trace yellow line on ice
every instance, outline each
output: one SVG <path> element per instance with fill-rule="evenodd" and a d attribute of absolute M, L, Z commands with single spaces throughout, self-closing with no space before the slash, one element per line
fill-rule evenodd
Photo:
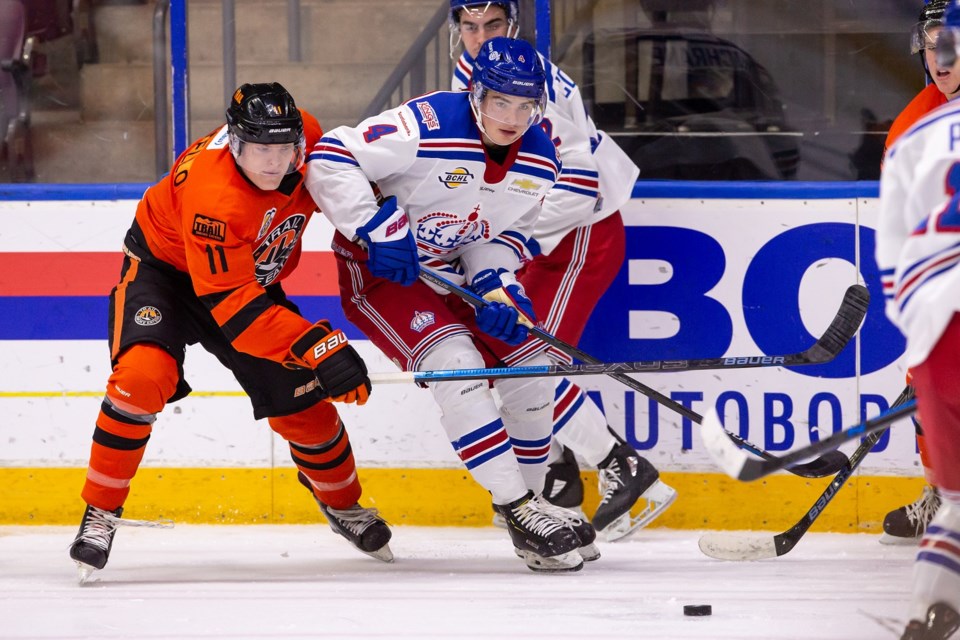
<path fill-rule="evenodd" d="M 5 391 L 0 393 L 0 398 L 46 398 L 69 397 L 94 397 L 98 398 L 104 395 L 104 391 Z M 190 395 L 194 397 L 244 397 L 247 395 L 242 391 L 192 391 Z"/>

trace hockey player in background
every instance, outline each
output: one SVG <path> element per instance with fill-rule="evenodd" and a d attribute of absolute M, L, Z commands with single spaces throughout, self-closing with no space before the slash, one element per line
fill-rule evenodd
<path fill-rule="evenodd" d="M 69 554 L 80 565 L 81 579 L 106 565 L 117 526 L 127 523 L 120 516 L 157 415 L 167 405 L 191 393 L 182 373 L 186 345 L 199 343 L 231 370 L 251 401 L 255 418 L 267 418 L 270 427 L 287 441 L 302 484 L 310 491 L 333 529 L 362 551 L 387 562 L 393 559 L 388 544 L 392 532 L 374 510 L 359 507 L 360 488 L 348 435 L 332 401 L 364 404 L 371 389 L 365 365 L 341 331 L 324 320 L 311 324 L 286 297 L 280 283 L 298 265 L 302 234 L 317 207 L 304 186 L 304 150 L 323 134 L 314 116 L 298 110 L 291 95 L 280 84 L 245 84 L 237 89 L 226 112 L 227 124 L 193 143 L 177 160 L 169 175 L 145 192 L 124 242 L 121 279 L 110 295 L 109 342 L 113 366 L 94 432 L 90 460 L 82 496 L 88 506 Z"/>
<path fill-rule="evenodd" d="M 932 0 L 920 10 L 918 20 L 911 33 L 911 53 L 919 57 L 927 80 L 927 85 L 901 112 L 890 127 L 885 144 L 885 150 L 890 148 L 900 136 L 930 111 L 960 96 L 960 74 L 952 68 L 945 68 L 937 64 L 934 48 L 937 37 L 943 27 L 944 12 L 949 0 Z M 916 439 L 924 474 L 928 484 L 923 489 L 921 496 L 914 502 L 890 511 L 884 518 L 882 535 L 880 541 L 885 544 L 915 543 L 922 537 L 925 528 L 940 505 L 939 494 L 933 483 L 927 451 L 927 446 L 919 419 L 915 415 L 914 422 L 917 435 Z M 908 385 L 911 378 L 908 372 Z"/>
<path fill-rule="evenodd" d="M 619 208 L 629 200 L 640 170 L 610 137 L 598 131 L 585 109 L 576 83 L 555 65 L 541 56 L 546 73 L 548 100 L 542 128 L 558 146 L 562 169 L 556 185 L 549 191 L 533 234 L 541 253 L 521 270 L 518 276 L 547 330 L 568 343 L 577 344 L 595 305 L 619 272 L 625 256 L 625 231 Z M 608 427 L 606 419 L 593 400 L 569 379 L 560 379 L 555 391 L 554 434 L 544 495 L 553 503 L 582 512 L 583 486 L 575 454 L 598 469 L 600 503 L 591 522 L 610 541 L 624 537 L 655 519 L 673 502 L 677 493 L 660 479 L 657 469 Z M 465 49 L 456 64 L 451 86 L 455 90 L 468 90 L 477 52 L 489 38 L 518 33 L 518 1 L 501 2 L 450 0 L 451 51 L 459 35 Z M 570 363 L 569 356 L 550 349 L 550 355 Z M 644 508 L 631 518 L 631 509 L 642 500 Z"/>
<path fill-rule="evenodd" d="M 880 186 L 880 221 L 877 233 L 876 255 L 885 294 L 887 314 L 907 338 L 906 357 L 922 416 L 929 462 L 942 502 L 924 534 L 914 567 L 910 619 L 901 640 L 947 640 L 960 628 L 960 432 L 960 304 L 960 122 L 960 107 L 948 103 L 924 117 L 888 150 Z M 947 7 L 946 24 L 937 41 L 937 67 L 960 70 L 960 0 L 955 0 Z"/>
<path fill-rule="evenodd" d="M 523 41 L 500 38 L 489 41 L 481 52 L 472 91 L 430 93 L 348 128 L 343 126 L 327 134 L 310 154 L 307 185 L 322 210 L 338 230 L 333 241 L 340 276 L 341 298 L 347 317 L 403 370 L 477 368 L 486 365 L 548 365 L 544 343 L 529 337 L 525 323 L 536 324 L 537 314 L 514 273 L 531 257 L 529 242 L 543 199 L 561 171 L 553 142 L 538 126 L 546 103 L 544 70 L 533 48 Z M 494 380 L 502 406 L 499 410 L 487 382 L 430 382 L 429 389 L 442 411 L 441 423 L 453 447 L 475 480 L 491 493 L 497 511 L 505 518 L 516 551 L 533 571 L 575 571 L 597 556 L 594 528 L 571 512 L 552 505 L 542 497 L 552 423 L 553 385 L 548 377 Z M 417 279 L 422 264 L 493 302 L 477 312 L 461 300 Z"/>

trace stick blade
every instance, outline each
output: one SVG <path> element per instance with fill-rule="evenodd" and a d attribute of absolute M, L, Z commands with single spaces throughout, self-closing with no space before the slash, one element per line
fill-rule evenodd
<path fill-rule="evenodd" d="M 760 534 L 750 535 L 741 535 L 724 532 L 713 532 L 702 535 L 697 543 L 701 552 L 712 558 L 733 561 L 750 561 L 777 558 L 778 554 L 773 536 Z"/>
<path fill-rule="evenodd" d="M 848 457 L 841 451 L 837 450 L 827 452 L 821 456 L 812 460 L 807 463 L 799 464 L 789 467 L 788 470 L 798 476 L 810 478 L 820 478 L 834 475 L 842 469 L 849 461 Z"/>
<path fill-rule="evenodd" d="M 837 314 L 817 343 L 805 353 L 809 363 L 824 363 L 829 362 L 836 358 L 860 329 L 869 307 L 870 295 L 867 288 L 858 284 L 849 286 L 846 291 L 842 302 Z"/>
<path fill-rule="evenodd" d="M 728 433 L 724 428 L 715 409 L 711 408 L 703 417 L 700 430 L 701 439 L 707 452 L 722 470 L 731 477 L 739 479 L 745 467 L 749 461 L 748 455 L 728 437 Z"/>

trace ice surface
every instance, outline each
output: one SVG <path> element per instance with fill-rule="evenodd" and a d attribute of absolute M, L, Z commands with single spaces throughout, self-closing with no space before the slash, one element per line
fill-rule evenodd
<path fill-rule="evenodd" d="M 872 640 L 899 637 L 907 608 L 910 574 L 915 548 L 881 546 L 874 535 L 808 534 L 790 554 L 773 560 L 739 563 L 708 559 L 696 548 L 700 531 L 645 530 L 623 543 L 600 543 L 603 557 L 574 575 L 544 575 L 531 572 L 513 553 L 506 533 L 499 529 L 396 527 L 391 546 L 398 560 L 393 564 L 381 563 L 358 552 L 324 526 L 279 525 L 217 526 L 179 525 L 170 530 L 119 529 L 108 566 L 82 587 L 67 552 L 75 527 L 0 527 L 0 638 L 266 639 L 271 638 L 541 638 L 555 640 L 571 638 Z M 683 604 L 712 604 L 713 616 L 703 618 L 683 617 Z"/>

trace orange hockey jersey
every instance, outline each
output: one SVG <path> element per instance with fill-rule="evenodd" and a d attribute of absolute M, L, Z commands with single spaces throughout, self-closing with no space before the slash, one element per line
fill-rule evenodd
<path fill-rule="evenodd" d="M 896 140 L 926 114 L 947 102 L 947 98 L 937 87 L 934 83 L 930 83 L 912 99 L 910 103 L 901 111 L 892 124 L 886 137 L 883 156 L 885 156 L 888 149 L 894 144 Z"/>
<path fill-rule="evenodd" d="M 272 302 L 264 287 L 281 281 L 296 267 L 300 256 L 302 235 L 317 207 L 304 185 L 304 170 L 285 177 L 278 191 L 262 191 L 249 182 L 239 171 L 230 150 L 226 125 L 193 143 L 175 162 L 170 174 L 147 190 L 137 208 L 135 223 L 127 237 L 125 251 L 144 260 L 144 249 L 154 258 L 190 276 L 194 289 L 236 350 L 282 363 L 290 346 L 312 323 L 286 308 Z M 302 111 L 307 150 L 323 135 L 319 122 L 311 115 Z"/>

